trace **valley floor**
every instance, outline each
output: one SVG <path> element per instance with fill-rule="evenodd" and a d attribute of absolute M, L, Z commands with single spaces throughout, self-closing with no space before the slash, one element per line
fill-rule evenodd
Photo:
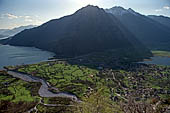
<path fill-rule="evenodd" d="M 89 65 L 93 60 L 88 60 L 81 58 L 77 58 L 79 59 L 58 60 L 43 62 L 36 64 L 25 65 L 17 66 L 12 66 L 6 67 L 7 71 L 11 70 L 31 75 L 31 76 L 40 78 L 45 80 L 51 87 L 48 88 L 49 91 L 54 93 L 63 92 L 74 95 L 79 99 L 83 101 L 78 104 L 73 100 L 69 98 L 61 97 L 43 97 L 38 93 L 41 86 L 41 84 L 36 82 L 32 82 L 24 81 L 20 79 L 13 77 L 5 71 L 0 71 L 0 82 L 1 86 L 0 91 L 0 112 L 5 113 L 27 112 L 31 110 L 32 112 L 45 113 L 43 112 L 50 113 L 52 112 L 56 113 L 90 113 L 85 108 L 90 105 L 93 106 L 105 106 L 104 108 L 100 107 L 101 113 L 115 113 L 112 111 L 123 113 L 128 113 L 140 111 L 146 110 L 146 113 L 160 113 L 167 112 L 170 105 L 170 66 L 149 65 L 136 63 L 115 62 L 117 61 L 111 63 L 116 64 L 110 67 L 106 64 L 102 63 L 102 64 Z M 97 104 L 96 101 L 101 101 Z M 102 97 L 103 99 L 99 98 L 97 97 Z M 84 112 L 79 111 L 84 110 Z M 112 104 L 105 104 L 110 103 Z"/>

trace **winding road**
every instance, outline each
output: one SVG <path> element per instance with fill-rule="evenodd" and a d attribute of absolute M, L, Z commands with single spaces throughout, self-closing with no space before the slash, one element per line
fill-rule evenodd
<path fill-rule="evenodd" d="M 57 90 L 56 88 L 52 87 L 44 80 L 34 76 L 30 75 L 17 72 L 13 71 L 8 71 L 8 74 L 13 76 L 13 77 L 21 79 L 28 82 L 40 82 L 42 84 L 38 92 L 41 97 L 57 97 L 68 98 L 76 102 L 81 102 L 77 97 L 77 96 L 67 93 L 60 92 L 56 93 L 54 93 L 50 91 L 49 92 L 49 88 L 52 88 Z"/>

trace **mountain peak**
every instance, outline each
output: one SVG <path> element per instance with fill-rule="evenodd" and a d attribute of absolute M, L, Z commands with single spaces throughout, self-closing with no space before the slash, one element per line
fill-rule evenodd
<path fill-rule="evenodd" d="M 90 4 L 84 7 L 85 8 L 100 8 L 98 6 L 90 5 Z"/>
<path fill-rule="evenodd" d="M 120 6 L 114 6 L 116 7 L 112 7 L 111 9 L 106 9 L 105 11 L 109 13 L 111 13 L 117 15 L 122 15 L 128 13 L 128 11 L 122 7 Z"/>
<path fill-rule="evenodd" d="M 100 10 L 102 9 L 97 6 L 89 5 L 86 6 L 78 10 L 77 12 L 81 12 L 79 13 L 84 12 L 95 12 Z"/>
<path fill-rule="evenodd" d="M 137 15 L 139 13 L 135 12 L 132 8 L 129 8 L 128 11 L 132 14 Z"/>
<path fill-rule="evenodd" d="M 132 12 L 136 12 L 131 8 L 129 8 L 128 11 Z"/>
<path fill-rule="evenodd" d="M 131 8 L 127 9 L 124 8 L 120 6 L 116 6 L 109 9 L 104 10 L 109 13 L 111 13 L 115 15 L 120 15 L 121 16 L 125 14 L 131 14 L 135 15 L 139 14 L 132 9 Z"/>
<path fill-rule="evenodd" d="M 96 15 L 101 15 L 105 13 L 104 9 L 97 7 L 99 6 L 88 5 L 84 7 L 75 12 L 76 15 L 89 16 L 90 17 Z"/>
<path fill-rule="evenodd" d="M 62 18 L 47 22 L 47 23 L 36 28 L 37 29 L 26 30 L 16 35 L 6 43 L 13 45 L 15 45 L 35 47 L 53 52 L 55 52 L 57 56 L 73 57 L 87 54 L 97 52 L 104 52 L 110 50 L 122 49 L 128 53 L 129 55 L 129 49 L 133 50 L 131 51 L 136 51 L 131 55 L 141 56 L 140 54 L 144 55 L 143 54 L 144 51 L 141 51 L 136 49 L 141 48 L 144 50 L 143 48 L 145 48 L 140 42 L 136 42 L 136 37 L 127 30 L 124 27 L 118 20 L 109 14 L 108 14 L 102 9 L 96 6 L 89 5 L 87 6 L 82 8 L 74 14 Z M 50 38 L 45 38 L 48 37 Z"/>
<path fill-rule="evenodd" d="M 116 6 L 111 8 L 112 9 L 116 9 L 123 10 L 127 10 L 120 6 Z"/>

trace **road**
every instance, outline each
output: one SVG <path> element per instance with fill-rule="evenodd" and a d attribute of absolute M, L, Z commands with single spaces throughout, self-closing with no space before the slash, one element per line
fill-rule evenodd
<path fill-rule="evenodd" d="M 69 98 L 74 101 L 79 102 L 81 101 L 77 98 L 77 96 L 67 93 L 60 92 L 56 93 L 54 93 L 50 91 L 49 92 L 49 88 L 52 88 L 57 90 L 56 88 L 52 87 L 48 84 L 47 83 L 46 81 L 37 77 L 30 75 L 17 72 L 13 71 L 8 71 L 8 74 L 13 76 L 13 77 L 21 79 L 28 82 L 40 82 L 42 84 L 38 92 L 41 97 L 56 97 Z"/>

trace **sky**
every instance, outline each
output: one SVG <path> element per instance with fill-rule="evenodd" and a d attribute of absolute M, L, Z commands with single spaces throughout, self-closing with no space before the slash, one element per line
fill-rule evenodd
<path fill-rule="evenodd" d="M 116 6 L 121 6 L 127 9 L 131 8 L 140 13 L 146 15 L 160 15 L 169 16 L 170 18 L 170 0 L 0 0 L 0 29 L 10 29 L 21 26 L 30 25 L 40 25 L 52 19 L 60 18 L 61 17 L 67 15 L 72 14 L 77 10 L 87 5 L 96 5 L 100 7 L 101 8 L 110 8 Z"/>

